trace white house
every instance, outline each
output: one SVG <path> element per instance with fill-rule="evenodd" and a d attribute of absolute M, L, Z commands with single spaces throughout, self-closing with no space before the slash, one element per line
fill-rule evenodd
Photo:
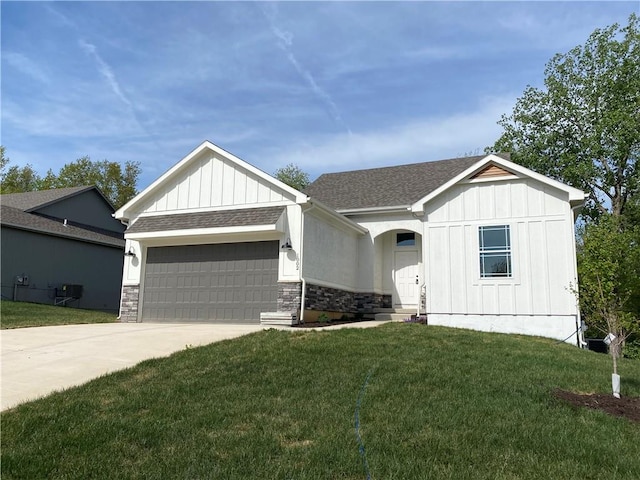
<path fill-rule="evenodd" d="M 209 142 L 205 142 L 114 214 L 127 226 L 121 309 L 121 321 L 260 322 L 260 318 L 285 317 L 290 321 L 317 316 L 318 312 L 378 314 L 426 314 L 429 324 L 471 328 L 477 330 L 540 335 L 576 343 L 579 315 L 573 290 L 577 279 L 574 233 L 574 219 L 585 198 L 584 193 L 511 162 L 499 154 L 321 175 L 303 194 Z"/>

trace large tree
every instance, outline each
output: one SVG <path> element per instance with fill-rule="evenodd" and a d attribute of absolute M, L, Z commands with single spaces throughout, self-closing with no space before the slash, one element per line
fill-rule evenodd
<path fill-rule="evenodd" d="M 123 205 L 137 194 L 136 185 L 138 177 L 141 172 L 139 163 L 128 161 L 123 165 L 105 160 L 95 162 L 86 156 L 63 166 L 56 175 L 51 168 L 43 178 L 29 165 L 19 167 L 14 165 L 7 168 L 9 161 L 5 156 L 5 149 L 2 145 L 0 149 L 0 192 L 4 194 L 25 192 L 39 190 L 90 185 L 96 185 L 110 202 L 117 208 Z"/>
<path fill-rule="evenodd" d="M 627 26 L 621 27 L 617 24 L 593 32 L 584 45 L 575 47 L 567 53 L 555 55 L 546 66 L 543 90 L 529 86 L 517 101 L 511 115 L 503 115 L 499 123 L 504 129 L 504 133 L 488 151 L 510 151 L 515 162 L 583 190 L 589 195 L 584 212 L 585 217 L 589 221 L 608 211 L 615 216 L 622 215 L 630 198 L 638 194 L 639 184 L 638 157 L 640 153 L 640 34 L 637 15 L 631 14 Z"/>
<path fill-rule="evenodd" d="M 293 164 L 289 164 L 277 170 L 274 174 L 275 178 L 292 187 L 300 191 L 305 189 L 310 184 L 309 175 L 297 166 Z"/>

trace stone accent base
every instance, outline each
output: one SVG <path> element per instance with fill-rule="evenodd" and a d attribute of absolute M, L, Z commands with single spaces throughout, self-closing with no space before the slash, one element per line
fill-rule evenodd
<path fill-rule="evenodd" d="M 277 308 L 278 312 L 286 312 L 297 313 L 300 309 L 301 305 L 302 287 L 302 282 L 278 282 L 278 289 Z"/>
<path fill-rule="evenodd" d="M 392 296 L 389 294 L 384 295 L 375 293 L 356 293 L 355 295 L 358 311 L 362 311 L 370 314 L 374 309 L 385 308 L 392 308 Z"/>
<path fill-rule="evenodd" d="M 311 284 L 307 284 L 306 288 L 305 303 L 305 308 L 310 310 L 329 311 L 355 314 L 356 313 L 373 313 L 375 308 L 390 308 L 392 304 L 391 295 L 382 295 L 384 294 L 354 292 Z"/>
<path fill-rule="evenodd" d="M 120 322 L 137 322 L 138 317 L 139 299 L 139 295 L 140 285 L 124 285 L 122 289 L 122 293 L 120 313 Z"/>

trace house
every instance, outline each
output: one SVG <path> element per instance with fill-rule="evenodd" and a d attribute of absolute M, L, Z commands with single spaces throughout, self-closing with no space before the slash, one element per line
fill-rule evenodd
<path fill-rule="evenodd" d="M 1 284 L 2 298 L 30 302 L 109 311 L 118 311 L 122 274 L 122 259 L 124 251 L 123 225 L 112 217 L 114 208 L 96 186 L 75 187 L 11 194 L 0 195 L 1 255 Z"/>
<path fill-rule="evenodd" d="M 125 258 L 121 315 L 123 321 L 256 322 L 283 319 L 312 318 L 320 312 L 379 314 L 427 314 L 429 324 L 463 327 L 480 330 L 540 335 L 575 342 L 580 318 L 572 288 L 577 279 L 573 220 L 584 199 L 584 193 L 510 162 L 504 155 L 487 155 L 321 175 L 303 194 L 207 141 L 203 143 L 117 212 L 116 217 L 128 225 L 125 237 L 130 256 Z"/>

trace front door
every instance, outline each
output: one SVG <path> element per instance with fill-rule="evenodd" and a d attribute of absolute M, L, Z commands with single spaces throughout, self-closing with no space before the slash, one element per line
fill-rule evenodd
<path fill-rule="evenodd" d="M 400 307 L 417 307 L 418 285 L 417 279 L 418 273 L 418 252 L 414 250 L 412 251 L 396 251 L 394 255 L 394 276 L 395 292 L 394 305 Z"/>

